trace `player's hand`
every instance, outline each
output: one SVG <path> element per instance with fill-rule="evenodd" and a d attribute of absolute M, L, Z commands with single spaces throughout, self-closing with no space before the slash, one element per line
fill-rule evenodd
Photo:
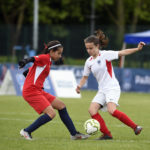
<path fill-rule="evenodd" d="M 26 60 L 24 59 L 18 62 L 19 66 L 19 69 L 24 67 L 26 64 Z"/>
<path fill-rule="evenodd" d="M 141 42 L 139 43 L 137 48 L 139 49 L 137 50 L 142 50 L 143 46 L 146 45 L 144 42 Z"/>
<path fill-rule="evenodd" d="M 80 91 L 80 88 L 82 88 L 78 85 L 76 89 L 76 91 L 79 95 Z"/>

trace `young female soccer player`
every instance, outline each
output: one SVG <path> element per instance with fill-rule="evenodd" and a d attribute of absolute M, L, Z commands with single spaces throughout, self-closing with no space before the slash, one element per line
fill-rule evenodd
<path fill-rule="evenodd" d="M 84 40 L 85 46 L 90 57 L 86 60 L 84 68 L 83 76 L 79 84 L 76 89 L 76 92 L 79 93 L 81 88 L 85 83 L 89 76 L 90 72 L 92 72 L 96 79 L 98 83 L 99 87 L 99 89 L 96 95 L 93 99 L 91 103 L 89 108 L 89 112 L 92 118 L 98 120 L 101 126 L 100 131 L 104 134 L 99 138 L 97 139 L 102 140 L 112 139 L 112 136 L 100 114 L 98 112 L 99 109 L 104 109 L 104 107 L 106 107 L 109 113 L 114 117 L 118 119 L 125 124 L 133 129 L 136 135 L 137 135 L 141 132 L 142 128 L 136 124 L 124 113 L 116 109 L 116 107 L 118 104 L 119 99 L 120 95 L 120 87 L 118 82 L 115 76 L 111 62 L 112 60 L 117 59 L 121 56 L 129 55 L 133 53 L 137 52 L 141 50 L 145 44 L 144 42 L 140 42 L 137 47 L 138 48 L 127 49 L 119 51 L 111 51 L 113 50 L 107 51 L 102 51 L 98 49 L 105 47 L 108 43 L 108 39 L 101 30 L 96 30 L 96 35 L 92 35 L 88 37 Z"/>
<path fill-rule="evenodd" d="M 71 139 L 73 140 L 80 139 L 84 139 L 88 138 L 88 135 L 85 135 L 78 132 L 77 131 L 67 111 L 65 104 L 54 96 L 50 94 L 45 92 L 43 89 L 43 83 L 45 79 L 49 74 L 51 63 L 52 65 L 52 60 L 56 61 L 61 58 L 62 53 L 63 51 L 63 47 L 59 41 L 52 41 L 50 42 L 49 42 L 44 50 L 44 54 L 25 59 L 19 62 L 19 64 L 20 68 L 24 67 L 27 63 L 32 62 L 34 63 L 31 68 L 28 69 L 30 70 L 23 72 L 26 77 L 23 88 L 23 96 L 27 103 L 28 102 L 31 107 L 33 107 L 38 114 L 42 114 L 43 112 L 43 115 L 42 115 L 30 125 L 24 129 L 21 130 L 20 133 L 25 139 L 31 140 L 32 138 L 31 133 L 41 126 L 50 121 L 54 118 L 56 114 L 54 110 L 54 109 L 58 109 L 59 115 L 62 121 L 65 125 L 69 131 L 71 135 Z"/>

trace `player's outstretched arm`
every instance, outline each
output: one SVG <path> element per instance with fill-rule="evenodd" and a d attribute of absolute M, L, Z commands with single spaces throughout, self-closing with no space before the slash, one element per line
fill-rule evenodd
<path fill-rule="evenodd" d="M 128 49 L 120 50 L 118 54 L 120 56 L 124 56 L 129 55 L 138 51 L 142 50 L 143 46 L 146 45 L 144 42 L 140 42 L 137 47 L 138 48 L 134 48 Z"/>
<path fill-rule="evenodd" d="M 18 62 L 19 66 L 19 68 L 23 68 L 26 64 L 30 62 L 34 62 L 35 60 L 35 58 L 34 57 L 30 57 L 26 59 L 24 59 Z"/>

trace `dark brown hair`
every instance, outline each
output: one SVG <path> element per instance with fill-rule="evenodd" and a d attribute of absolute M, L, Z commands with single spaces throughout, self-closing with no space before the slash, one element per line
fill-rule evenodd
<path fill-rule="evenodd" d="M 51 41 L 46 44 L 44 43 L 45 48 L 43 49 L 42 53 L 45 54 L 49 53 L 52 49 L 52 51 L 57 51 L 60 47 L 63 48 L 63 47 L 59 41 L 55 40 L 53 41 Z M 57 45 L 58 45 L 58 46 L 57 47 Z M 56 46 L 56 47 L 55 48 L 55 46 Z"/>
<path fill-rule="evenodd" d="M 102 30 L 98 29 L 99 30 L 95 31 L 94 35 L 89 36 L 86 38 L 84 40 L 85 43 L 94 43 L 94 45 L 98 45 L 99 44 L 101 48 L 106 47 L 107 46 L 109 41 L 107 36 L 104 34 Z"/>

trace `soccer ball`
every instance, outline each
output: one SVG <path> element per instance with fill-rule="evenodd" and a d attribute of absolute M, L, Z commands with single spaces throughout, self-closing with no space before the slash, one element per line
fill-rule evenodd
<path fill-rule="evenodd" d="M 92 135 L 96 134 L 99 130 L 100 129 L 100 125 L 98 121 L 94 119 L 88 119 L 84 124 L 84 128 L 87 134 Z"/>

